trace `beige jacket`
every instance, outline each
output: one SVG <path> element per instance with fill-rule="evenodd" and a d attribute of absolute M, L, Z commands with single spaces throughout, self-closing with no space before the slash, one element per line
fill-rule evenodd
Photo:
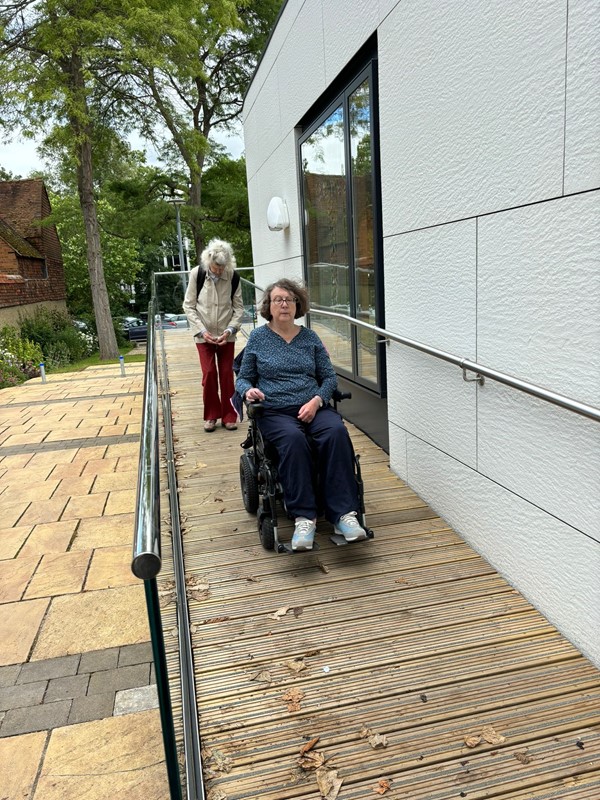
<path fill-rule="evenodd" d="M 234 330 L 229 339 L 232 341 L 240 327 L 244 309 L 242 297 L 241 280 L 231 300 L 231 280 L 233 273 L 233 269 L 226 269 L 221 277 L 215 282 L 206 274 L 203 285 L 197 300 L 197 278 L 199 270 L 204 268 L 198 265 L 190 273 L 188 286 L 183 304 L 183 309 L 187 317 L 194 336 L 197 341 L 202 341 L 202 332 L 206 331 L 213 336 L 219 336 L 228 328 Z"/>

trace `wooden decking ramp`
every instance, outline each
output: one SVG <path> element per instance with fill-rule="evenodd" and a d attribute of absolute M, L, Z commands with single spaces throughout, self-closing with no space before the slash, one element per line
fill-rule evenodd
<path fill-rule="evenodd" d="M 336 800 L 383 797 L 410 800 L 509 798 L 517 800 L 596 800 L 600 797 L 600 673 L 390 470 L 387 455 L 356 429 L 348 426 L 363 466 L 368 522 L 375 532 L 374 541 L 338 548 L 328 540 L 329 524 L 318 525 L 318 552 L 286 556 L 264 551 L 259 542 L 255 519 L 243 510 L 239 486 L 239 457 L 246 424 L 233 434 L 221 428 L 209 435 L 202 431 L 200 368 L 188 333 L 166 335 L 176 454 L 205 776 L 209 800 Z M 167 636 L 174 703 L 178 708 L 176 639 Z M 166 631 L 175 626 L 173 603 L 162 609 Z M 169 586 L 168 564 L 159 585 Z"/>

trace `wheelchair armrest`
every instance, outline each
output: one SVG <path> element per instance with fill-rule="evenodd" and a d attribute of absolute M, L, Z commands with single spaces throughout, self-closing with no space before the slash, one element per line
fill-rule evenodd
<path fill-rule="evenodd" d="M 337 389 L 332 393 L 332 398 L 336 403 L 341 401 L 345 399 L 352 399 L 352 392 L 342 392 Z"/>
<path fill-rule="evenodd" d="M 264 407 L 262 401 L 258 400 L 251 401 L 243 400 L 246 406 L 247 414 L 249 419 L 253 419 L 261 413 Z"/>

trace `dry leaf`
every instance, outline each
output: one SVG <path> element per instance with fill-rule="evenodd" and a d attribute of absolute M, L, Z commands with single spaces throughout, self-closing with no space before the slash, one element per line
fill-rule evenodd
<path fill-rule="evenodd" d="M 368 741 L 373 749 L 384 748 L 388 746 L 387 737 L 376 733 L 368 737 Z"/>
<path fill-rule="evenodd" d="M 526 752 L 520 751 L 516 751 L 513 755 L 520 763 L 525 764 L 529 764 L 531 761 L 531 756 Z"/>
<path fill-rule="evenodd" d="M 317 736 L 312 739 L 303 745 L 300 751 L 300 755 L 302 756 L 314 748 L 314 747 L 318 742 L 321 736 Z"/>
<path fill-rule="evenodd" d="M 320 751 L 312 751 L 308 752 L 298 759 L 298 763 L 301 768 L 306 771 L 319 769 L 325 764 L 326 760 L 325 756 Z"/>
<path fill-rule="evenodd" d="M 372 788 L 376 794 L 382 795 L 391 789 L 390 781 L 383 779 L 379 779 L 378 784 Z"/>
<path fill-rule="evenodd" d="M 249 679 L 253 681 L 272 683 L 272 679 L 270 673 L 265 670 L 259 672 Z"/>
<path fill-rule="evenodd" d="M 295 659 L 285 662 L 285 666 L 292 672 L 296 674 L 306 669 L 306 665 L 302 659 Z"/>
<path fill-rule="evenodd" d="M 250 577 L 246 577 L 246 580 L 250 582 L 260 582 L 260 579 L 257 578 L 253 576 L 248 576 Z"/>
<path fill-rule="evenodd" d="M 215 497 L 214 500 L 214 502 L 223 502 L 223 498 L 217 497 Z"/>
<path fill-rule="evenodd" d="M 190 625 L 190 632 L 192 635 L 196 633 L 198 625 L 194 623 Z"/>
<path fill-rule="evenodd" d="M 301 709 L 300 701 L 304 698 L 304 692 L 297 688 L 293 688 L 286 692 L 283 696 L 283 700 L 287 702 L 287 707 L 290 712 L 302 710 Z"/>
<path fill-rule="evenodd" d="M 188 599 L 193 599 L 200 602 L 206 599 L 210 596 L 210 584 L 195 576 L 191 576 L 185 579 L 186 591 Z"/>
<path fill-rule="evenodd" d="M 279 609 L 272 614 L 268 616 L 273 619 L 278 620 L 287 614 L 287 613 L 290 609 L 291 608 L 287 606 L 279 608 Z"/>
<path fill-rule="evenodd" d="M 330 572 L 330 568 L 321 562 L 322 561 L 317 560 L 317 566 L 324 574 L 328 574 Z"/>
<path fill-rule="evenodd" d="M 325 767 L 321 767 L 316 771 L 317 783 L 323 800 L 336 800 L 340 791 L 343 781 L 338 776 L 338 771 L 334 769 L 328 769 Z"/>
<path fill-rule="evenodd" d="M 208 791 L 207 800 L 227 800 L 227 796 L 221 789 L 216 788 Z"/>
<path fill-rule="evenodd" d="M 219 617 L 215 617 L 207 619 L 201 622 L 202 625 L 211 624 L 222 622 L 229 620 L 231 618 L 228 616 L 223 616 Z"/>
<path fill-rule="evenodd" d="M 493 727 L 488 725 L 483 727 L 481 731 L 481 735 L 485 741 L 493 745 L 501 744 L 506 741 L 506 737 L 496 732 Z"/>
<path fill-rule="evenodd" d="M 398 584 L 408 584 L 408 582 L 406 579 L 402 578 L 399 578 L 394 581 L 394 582 Z"/>
<path fill-rule="evenodd" d="M 480 744 L 482 740 L 480 735 L 469 735 L 464 737 L 464 742 L 467 747 L 473 748 Z"/>
<path fill-rule="evenodd" d="M 371 729 L 367 728 L 364 724 L 359 733 L 360 738 L 365 738 L 369 737 L 372 733 Z"/>

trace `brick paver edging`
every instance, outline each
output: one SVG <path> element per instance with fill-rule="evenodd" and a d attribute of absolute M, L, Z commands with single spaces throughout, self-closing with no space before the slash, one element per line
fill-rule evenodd
<path fill-rule="evenodd" d="M 157 707 L 154 668 L 150 642 L 0 667 L 0 738 L 49 729 Z"/>
<path fill-rule="evenodd" d="M 120 434 L 113 436 L 101 436 L 73 439 L 54 440 L 49 442 L 13 445 L 9 446 L 0 445 L 0 456 L 16 455 L 26 453 L 34 453 L 70 449 L 79 449 L 89 447 L 99 447 L 107 445 L 127 444 L 132 443 L 139 442 L 140 438 L 140 434 Z"/>
<path fill-rule="evenodd" d="M 105 393 L 95 395 L 73 396 L 35 400 L 20 402 L 8 403 L 7 406 L 11 408 L 20 407 L 26 407 L 38 405 L 53 405 L 63 403 L 72 403 L 84 401 L 89 401 L 123 397 L 131 397 L 143 395 L 143 391 L 124 391 L 122 392 Z"/>

